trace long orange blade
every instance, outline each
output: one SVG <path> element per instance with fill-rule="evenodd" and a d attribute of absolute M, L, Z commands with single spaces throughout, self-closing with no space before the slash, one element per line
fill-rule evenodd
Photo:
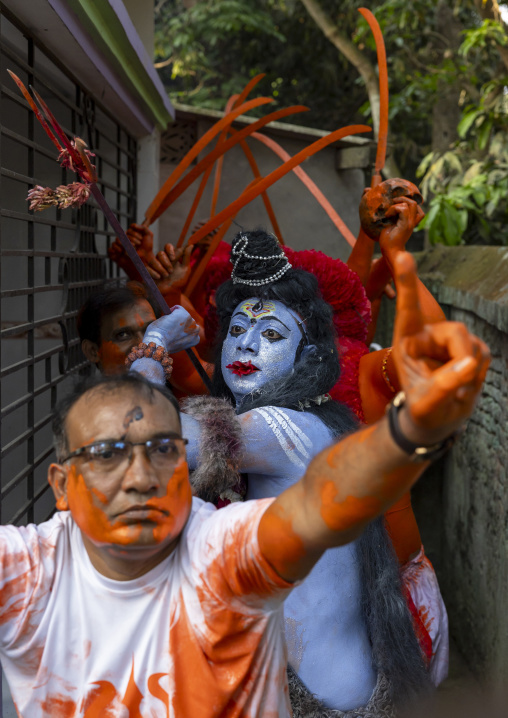
<path fill-rule="evenodd" d="M 317 200 L 344 238 L 351 246 L 355 245 L 356 240 L 353 234 L 321 191 L 302 168 L 298 166 L 292 170 Z M 259 133 L 253 133 L 251 137 L 263 143 L 268 147 L 284 161 L 288 161 L 291 157 L 281 146 L 272 139 L 265 136 Z"/>
<path fill-rule="evenodd" d="M 260 128 L 273 121 L 295 113 L 307 111 L 308 108 L 301 106 L 292 106 L 294 107 L 285 108 L 269 114 L 253 123 L 244 127 L 222 144 L 217 146 L 211 151 L 175 186 L 165 195 L 164 202 L 164 209 L 170 206 L 197 178 L 201 174 L 222 155 L 250 134 Z M 160 209 L 154 219 L 161 213 Z"/>
<path fill-rule="evenodd" d="M 214 165 L 210 165 L 205 171 L 202 178 L 198 189 L 195 196 L 190 210 L 189 211 L 177 243 L 176 248 L 181 247 L 187 234 L 187 232 L 192 222 L 198 206 L 211 174 Z"/>
<path fill-rule="evenodd" d="M 185 156 L 166 181 L 145 213 L 145 224 L 152 224 L 165 210 L 169 205 L 166 200 L 168 194 L 173 187 L 200 152 L 214 139 L 224 127 L 230 124 L 236 117 L 249 111 L 254 108 L 274 101 L 270 98 L 261 97 L 249 101 L 243 104 L 224 117 L 212 126 L 198 141 Z"/>
<path fill-rule="evenodd" d="M 371 186 L 374 187 L 382 181 L 381 172 L 385 165 L 387 145 L 388 129 L 389 95 L 386 50 L 383 35 L 381 29 L 377 20 L 371 11 L 366 8 L 359 8 L 359 12 L 366 20 L 373 34 L 376 46 L 378 64 L 380 105 L 379 112 L 379 123 L 378 140 L 374 172 L 371 181 Z"/>
<path fill-rule="evenodd" d="M 266 76 L 263 72 L 251 79 L 239 95 L 235 95 L 231 96 L 226 104 L 225 111 L 226 115 L 234 108 L 243 103 L 254 87 Z M 224 157 L 222 156 L 217 161 L 215 173 L 212 197 L 211 205 L 210 216 L 214 216 L 216 209 L 222 172 Z M 229 128 L 225 128 L 219 137 L 218 144 L 224 142 L 227 138 Z"/>
<path fill-rule="evenodd" d="M 233 202 L 207 222 L 189 238 L 188 244 L 194 244 L 218 227 L 227 219 L 237 212 L 274 183 L 306 159 L 330 144 L 347 136 L 364 132 L 371 132 L 373 128 L 363 125 L 352 125 L 337 130 L 318 140 L 303 150 L 251 187 L 246 190 Z"/>
<path fill-rule="evenodd" d="M 280 243 L 284 245 L 282 234 L 279 226 L 270 200 L 266 192 L 261 192 L 261 198 L 263 202 L 271 224 L 272 228 Z M 253 154 L 246 141 L 244 140 L 240 143 L 255 178 L 259 180 L 262 176 L 260 172 L 256 161 Z M 258 133 L 254 133 L 255 136 Z"/>
<path fill-rule="evenodd" d="M 230 226 L 234 219 L 235 214 L 226 220 L 215 235 L 204 257 L 200 261 L 199 265 L 195 269 L 184 292 L 192 302 L 192 296 L 198 285 L 198 283 L 202 276 L 209 262 Z"/>
<path fill-rule="evenodd" d="M 180 247 L 183 243 L 188 230 L 191 224 L 203 193 L 213 168 L 211 165 L 205 171 L 191 208 L 188 214 L 176 246 Z M 259 74 L 250 81 L 239 95 L 234 95 L 228 100 L 225 110 L 225 115 L 229 114 L 232 109 L 243 103 L 250 92 L 266 74 Z M 220 184 L 223 156 L 220 156 L 217 162 L 213 191 L 212 202 L 210 216 L 214 215 Z M 229 126 L 229 124 L 221 133 L 217 142 L 217 148 L 227 138 Z"/>

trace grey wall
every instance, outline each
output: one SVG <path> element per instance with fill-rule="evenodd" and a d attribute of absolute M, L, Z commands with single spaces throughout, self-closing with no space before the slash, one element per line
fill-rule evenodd
<path fill-rule="evenodd" d="M 443 307 L 449 319 L 463 322 L 489 345 L 492 358 L 483 393 L 463 435 L 448 456 L 430 469 L 414 490 L 413 502 L 426 548 L 435 566 L 449 614 L 451 634 L 472 671 L 480 680 L 492 682 L 501 687 L 505 684 L 508 664 L 508 410 L 508 248 L 490 247 L 436 247 L 418 256 L 419 275 Z M 392 306 L 384 309 L 379 335 L 386 344 L 389 340 Z"/>
<path fill-rule="evenodd" d="M 318 249 L 332 256 L 346 260 L 350 252 L 350 248 L 318 203 L 292 171 L 279 181 L 268 191 L 285 243 L 293 249 Z M 305 161 L 301 166 L 322 191 L 355 236 L 359 229 L 358 206 L 365 183 L 364 174 L 362 169 L 335 170 L 337 147 L 331 146 Z M 234 147 L 225 157 L 217 212 L 221 210 L 239 196 L 254 177 L 243 152 L 239 147 Z M 159 245 L 177 240 L 199 184 L 199 179 L 181 196 L 159 220 Z M 241 210 L 235 220 L 247 229 L 261 226 L 271 229 L 262 200 L 258 198 Z M 254 154 L 262 175 L 266 175 L 281 165 L 281 160 L 265 146 L 254 140 L 248 140 L 249 145 Z M 308 146 L 312 140 L 297 139 L 289 136 L 282 138 L 279 133 L 274 138 L 291 156 Z M 209 218 L 213 183 L 213 173 L 195 216 L 195 222 Z M 198 118 L 198 137 L 202 136 L 212 124 L 211 120 Z M 174 168 L 172 164 L 161 164 L 161 185 Z M 238 230 L 233 224 L 225 238 L 229 241 Z"/>

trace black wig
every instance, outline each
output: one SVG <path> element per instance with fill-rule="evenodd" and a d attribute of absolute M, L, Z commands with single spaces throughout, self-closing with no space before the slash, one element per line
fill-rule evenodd
<path fill-rule="evenodd" d="M 255 296 L 263 301 L 276 300 L 281 301 L 304 320 L 304 336 L 297 352 L 294 370 L 285 377 L 268 382 L 259 391 L 247 396 L 237 410 L 240 414 L 255 408 L 269 405 L 301 410 L 305 403 L 309 404 L 305 410 L 318 416 L 336 437 L 354 429 L 358 425 L 354 415 L 346 406 L 334 401 L 317 404 L 311 400 L 329 392 L 339 379 L 340 369 L 332 307 L 322 299 L 315 276 L 301 269 L 288 269 L 279 280 L 258 286 L 227 281 L 218 288 L 215 298 L 219 323 L 215 369 L 212 385 L 214 395 L 230 399 L 234 403 L 233 396 L 226 384 L 221 369 L 220 354 L 223 342 L 227 334 L 231 317 L 238 303 Z M 272 256 L 281 250 L 275 237 L 261 230 L 238 234 L 233 241 L 233 249 L 243 235 L 249 238 L 248 252 L 257 256 Z M 286 261 L 284 254 L 284 259 L 264 261 L 243 259 L 237 265 L 235 273 L 261 280 L 273 276 Z M 307 344 L 313 348 L 302 355 L 303 347 Z"/>

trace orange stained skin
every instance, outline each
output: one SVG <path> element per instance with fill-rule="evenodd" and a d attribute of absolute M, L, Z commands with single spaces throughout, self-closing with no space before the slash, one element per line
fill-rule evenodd
<path fill-rule="evenodd" d="M 56 508 L 60 511 L 67 511 L 69 508 L 67 500 L 65 496 L 61 496 L 56 502 Z"/>
<path fill-rule="evenodd" d="M 147 300 L 140 298 L 131 305 L 122 308 L 103 317 L 101 327 L 101 342 L 97 351 L 99 368 L 104 374 L 112 375 L 125 373 L 125 360 L 132 348 L 143 341 L 143 337 L 147 328 L 156 318 L 153 309 Z"/>
<path fill-rule="evenodd" d="M 271 506 L 264 514 L 261 520 L 258 533 L 259 544 L 261 552 L 265 557 L 270 557 L 270 564 L 280 576 L 287 576 L 288 568 L 305 558 L 307 552 L 303 540 L 294 529 L 291 517 L 281 516 L 281 509 L 277 506 Z M 273 547 L 277 547 L 277 556 L 274 556 Z"/>
<path fill-rule="evenodd" d="M 106 495 L 94 486 L 91 490 L 92 494 L 103 504 L 107 504 L 108 500 Z"/>
<path fill-rule="evenodd" d="M 396 394 L 389 387 L 383 375 L 383 363 L 387 353 L 387 349 L 366 354 L 361 358 L 359 366 L 359 376 L 358 383 L 365 422 L 370 425 L 381 418 L 384 414 L 387 406 Z M 389 354 L 385 369 L 386 373 L 391 384 L 396 391 L 401 389 L 392 356 Z"/>
<path fill-rule="evenodd" d="M 386 528 L 391 539 L 398 558 L 401 565 L 405 564 L 415 555 L 419 552 L 422 543 L 420 534 L 411 504 L 411 497 L 410 492 L 407 492 L 384 514 Z"/>
<path fill-rule="evenodd" d="M 406 389 L 411 391 L 412 398 L 410 416 L 416 426 L 425 427 L 430 433 L 428 440 L 432 442 L 433 430 L 438 440 L 449 434 L 470 415 L 488 369 L 490 361 L 490 353 L 487 346 L 479 339 L 469 333 L 463 324 L 454 322 L 443 322 L 426 324 L 421 310 L 414 259 L 408 253 L 401 253 L 395 263 L 397 294 L 397 312 L 394 330 L 393 355 L 398 374 Z"/>
<path fill-rule="evenodd" d="M 329 529 L 333 531 L 347 531 L 348 529 L 358 527 L 379 513 L 382 505 L 380 500 L 374 496 L 355 497 L 351 495 L 338 502 L 337 497 L 339 492 L 334 482 L 330 480 L 324 483 L 321 489 L 321 507 L 320 512 L 324 522 Z"/>
<path fill-rule="evenodd" d="M 98 353 L 100 364 L 104 373 L 109 375 L 120 374 L 124 372 L 125 358 L 124 352 L 113 342 L 108 340 L 101 343 Z"/>
<path fill-rule="evenodd" d="M 187 519 L 186 507 L 191 502 L 191 490 L 188 478 L 188 465 L 184 459 L 180 459 L 171 478 L 168 482 L 165 496 L 151 498 L 143 503 L 150 512 L 143 522 L 130 523 L 127 518 L 110 521 L 105 511 L 97 504 L 97 500 L 104 505 L 108 500 L 104 494 L 88 487 L 82 475 L 73 464 L 69 470 L 67 486 L 67 496 L 69 508 L 78 527 L 96 544 L 105 545 L 117 544 L 122 546 L 137 545 L 146 522 L 152 524 L 152 540 L 154 544 L 163 543 L 167 539 L 180 533 Z"/>

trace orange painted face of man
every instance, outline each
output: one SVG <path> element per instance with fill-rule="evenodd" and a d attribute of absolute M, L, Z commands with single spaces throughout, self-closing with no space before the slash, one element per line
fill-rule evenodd
<path fill-rule="evenodd" d="M 134 303 L 109 314 L 103 317 L 101 328 L 101 342 L 96 351 L 96 361 L 102 373 L 109 375 L 125 373 L 125 359 L 133 347 L 142 342 L 146 329 L 156 318 L 153 309 L 147 300 L 139 299 Z"/>
<path fill-rule="evenodd" d="M 88 551 L 136 558 L 161 559 L 170 553 L 187 521 L 191 505 L 191 491 L 180 425 L 175 409 L 165 397 L 155 390 L 152 397 L 147 389 L 124 388 L 113 391 L 98 387 L 83 395 L 70 410 L 66 422 L 70 458 L 62 462 L 59 482 L 50 479 L 60 509 L 68 508 L 81 531 Z"/>

